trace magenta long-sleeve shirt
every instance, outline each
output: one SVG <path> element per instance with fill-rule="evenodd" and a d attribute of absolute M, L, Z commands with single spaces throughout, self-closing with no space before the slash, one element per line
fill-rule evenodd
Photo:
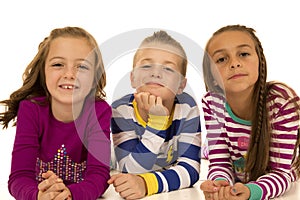
<path fill-rule="evenodd" d="M 86 101 L 81 114 L 75 121 L 67 123 L 60 122 L 53 117 L 49 104 L 38 104 L 37 102 L 43 102 L 44 98 L 34 98 L 36 102 L 25 100 L 20 103 L 17 118 L 17 124 L 15 140 L 12 154 L 11 173 L 9 177 L 8 186 L 10 192 L 16 199 L 29 200 L 37 199 L 38 189 L 38 184 L 42 179 L 40 175 L 48 170 L 54 171 L 64 182 L 71 192 L 74 200 L 80 199 L 95 199 L 102 195 L 108 187 L 107 182 L 109 178 L 110 148 L 110 129 L 111 107 L 104 101 Z"/>

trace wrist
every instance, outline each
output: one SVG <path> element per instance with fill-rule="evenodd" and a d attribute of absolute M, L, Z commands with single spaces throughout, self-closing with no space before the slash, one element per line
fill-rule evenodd
<path fill-rule="evenodd" d="M 145 183 L 146 193 L 145 195 L 149 196 L 153 194 L 156 194 L 158 191 L 158 182 L 156 177 L 155 174 L 151 173 L 147 173 L 143 174 L 139 174 L 138 176 L 139 176 L 143 179 Z"/>

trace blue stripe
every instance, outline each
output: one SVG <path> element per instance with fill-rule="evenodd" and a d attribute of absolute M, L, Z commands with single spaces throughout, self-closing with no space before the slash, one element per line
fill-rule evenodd
<path fill-rule="evenodd" d="M 136 153 L 146 153 L 151 152 L 138 140 L 140 139 L 131 139 L 133 140 L 129 140 L 122 143 L 118 145 L 119 148 L 125 151 Z"/>
<path fill-rule="evenodd" d="M 177 156 L 182 157 L 180 156 L 186 157 L 190 159 L 194 160 L 198 162 L 200 162 L 201 158 L 201 147 L 193 145 L 193 144 L 184 143 L 180 143 L 179 146 L 180 146 L 179 151 L 179 155 Z"/>
<path fill-rule="evenodd" d="M 188 171 L 191 183 L 190 182 L 190 186 L 193 186 L 199 179 L 199 173 L 190 165 L 184 162 L 179 162 L 178 165 L 180 165 L 184 167 Z"/>
<path fill-rule="evenodd" d="M 125 131 L 131 131 L 132 129 L 133 128 L 129 125 L 133 123 L 133 120 L 126 120 L 123 118 L 112 118 L 111 121 L 111 126 L 112 134 L 117 133 L 119 133 Z"/>
<path fill-rule="evenodd" d="M 155 163 L 156 161 L 157 155 L 150 152 L 146 153 L 133 153 L 132 156 L 136 162 L 140 164 L 145 170 L 150 171 Z"/>
<path fill-rule="evenodd" d="M 113 102 L 111 106 L 113 107 L 111 108 L 115 108 L 114 109 L 122 105 L 127 105 L 131 104 L 134 98 L 133 94 L 130 94 L 126 95 L 119 99 Z"/>
<path fill-rule="evenodd" d="M 201 129 L 200 118 L 201 117 L 197 116 L 196 117 L 189 120 L 184 121 L 184 125 L 183 130 L 184 128 L 185 132 L 190 133 L 201 132 Z"/>
<path fill-rule="evenodd" d="M 163 184 L 162 180 L 158 174 L 154 172 L 155 175 L 157 179 L 158 183 L 158 193 L 161 193 L 163 190 Z"/>
<path fill-rule="evenodd" d="M 151 170 L 151 169 L 155 163 L 157 156 L 158 155 L 154 154 L 147 149 L 138 139 L 134 139 L 132 140 L 126 141 L 122 143 L 116 148 L 115 149 L 115 153 L 118 161 L 125 157 L 131 154 L 134 160 L 140 164 L 146 170 Z"/>
<path fill-rule="evenodd" d="M 191 107 L 193 107 L 197 105 L 193 97 L 188 94 L 184 92 L 185 93 L 179 94 L 181 95 L 176 95 L 175 102 L 176 103 L 183 104 L 183 103 L 187 104 Z"/>
<path fill-rule="evenodd" d="M 161 172 L 165 177 L 168 183 L 168 190 L 171 191 L 179 189 L 180 185 L 180 180 L 178 175 L 174 170 L 170 169 L 162 172 Z"/>

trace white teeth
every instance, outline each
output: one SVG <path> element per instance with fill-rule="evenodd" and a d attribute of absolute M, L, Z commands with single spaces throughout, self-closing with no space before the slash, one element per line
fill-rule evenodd
<path fill-rule="evenodd" d="M 75 86 L 71 86 L 67 85 L 68 86 L 60 86 L 64 89 L 73 89 L 74 87 Z"/>

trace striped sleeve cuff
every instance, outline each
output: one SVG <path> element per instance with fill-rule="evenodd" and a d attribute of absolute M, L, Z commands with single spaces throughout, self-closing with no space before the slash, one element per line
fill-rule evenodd
<path fill-rule="evenodd" d="M 216 181 L 220 180 L 229 181 L 225 178 L 217 178 L 215 179 Z"/>
<path fill-rule="evenodd" d="M 147 173 L 143 174 L 139 174 L 139 176 L 143 178 L 145 180 L 147 189 L 147 196 L 151 196 L 150 195 L 158 193 L 158 181 L 155 175 L 156 174 L 150 173 Z"/>
<path fill-rule="evenodd" d="M 245 184 L 245 186 L 247 186 L 249 188 L 250 192 L 250 196 L 249 200 L 261 200 L 263 191 L 262 192 L 262 188 L 255 184 L 247 183 L 249 184 Z"/>

